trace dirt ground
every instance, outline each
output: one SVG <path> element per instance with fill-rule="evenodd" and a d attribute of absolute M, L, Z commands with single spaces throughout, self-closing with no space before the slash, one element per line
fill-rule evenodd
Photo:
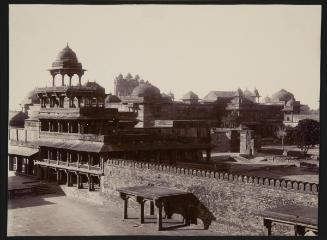
<path fill-rule="evenodd" d="M 172 235 L 176 236 L 179 235 L 183 236 L 190 235 L 219 235 L 223 234 L 209 230 L 203 230 L 202 224 L 188 226 L 167 231 L 157 231 L 156 218 L 149 215 L 144 224 L 140 224 L 138 218 L 139 214 L 137 209 L 129 208 L 129 215 L 132 219 L 122 220 L 122 215 L 123 209 L 110 205 L 98 205 L 71 199 L 65 196 L 61 196 L 54 194 L 40 196 L 27 196 L 23 198 L 14 199 L 9 201 L 8 212 L 8 236 L 71 236 L 80 235 L 84 236 L 91 235 Z M 174 216 L 172 220 L 164 219 L 166 226 L 170 225 L 181 224 L 181 219 Z"/>

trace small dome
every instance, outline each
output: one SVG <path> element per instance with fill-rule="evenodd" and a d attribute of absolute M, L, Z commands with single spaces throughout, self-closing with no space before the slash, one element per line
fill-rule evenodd
<path fill-rule="evenodd" d="M 117 103 L 121 102 L 121 99 L 117 97 L 118 96 L 112 94 L 108 94 L 105 100 L 106 103 Z"/>
<path fill-rule="evenodd" d="M 291 100 L 287 101 L 286 106 L 293 106 L 295 104 L 295 100 L 293 99 L 289 99 Z"/>
<path fill-rule="evenodd" d="M 247 89 L 243 92 L 243 95 L 246 97 L 251 97 L 255 96 L 254 93 L 253 93 Z"/>
<path fill-rule="evenodd" d="M 76 63 L 78 62 L 78 60 L 75 52 L 67 45 L 63 50 L 59 52 L 57 56 L 56 61 L 68 61 Z"/>
<path fill-rule="evenodd" d="M 94 89 L 99 91 L 101 92 L 105 92 L 105 88 L 102 87 L 102 86 L 95 82 L 86 82 L 84 85 L 84 86 L 94 88 Z"/>
<path fill-rule="evenodd" d="M 286 102 L 292 99 L 294 99 L 294 95 L 293 94 L 289 92 L 284 89 L 281 89 L 281 90 L 277 92 L 272 95 L 272 101 L 275 102 Z"/>
<path fill-rule="evenodd" d="M 156 87 L 148 83 L 140 83 L 137 87 L 133 89 L 131 96 L 136 97 L 144 97 L 159 98 L 161 97 L 160 90 Z"/>
<path fill-rule="evenodd" d="M 36 92 L 34 91 L 36 90 L 33 90 L 29 92 L 28 93 L 27 95 L 21 103 L 21 105 L 30 104 L 39 104 L 40 102 L 40 100 Z"/>
<path fill-rule="evenodd" d="M 162 92 L 161 97 L 163 101 L 172 102 L 172 99 L 170 95 L 163 93 Z"/>
<path fill-rule="evenodd" d="M 199 99 L 198 95 L 191 91 L 190 91 L 185 94 L 184 95 L 182 98 L 182 100 L 197 100 Z"/>
<path fill-rule="evenodd" d="M 263 103 L 271 103 L 271 98 L 267 96 L 264 98 L 263 99 Z"/>

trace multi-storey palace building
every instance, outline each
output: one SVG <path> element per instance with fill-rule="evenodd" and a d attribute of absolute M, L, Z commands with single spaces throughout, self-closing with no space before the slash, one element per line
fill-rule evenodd
<path fill-rule="evenodd" d="M 211 147 L 209 137 L 209 128 L 204 124 L 185 122 L 180 122 L 169 128 L 149 128 L 137 129 L 133 127 L 138 123 L 136 112 L 120 111 L 116 108 L 105 108 L 105 89 L 93 81 L 82 84 L 82 76 L 85 70 L 78 61 L 75 53 L 67 46 L 59 54 L 49 70 L 52 76 L 52 86 L 34 89 L 34 93 L 38 96 L 39 102 L 29 104 L 30 118 L 26 119 L 24 128 L 10 128 L 10 134 L 9 161 L 10 169 L 27 174 L 33 174 L 41 178 L 79 188 L 87 185 L 90 191 L 100 185 L 101 177 L 104 173 L 104 165 L 108 159 L 127 159 L 158 162 L 163 161 L 173 162 L 178 161 L 196 161 L 209 160 Z M 75 74 L 79 76 L 77 84 L 72 85 L 72 78 Z M 56 78 L 57 74 L 61 75 L 60 84 L 57 86 Z M 205 151 L 207 155 L 205 160 L 202 155 Z"/>

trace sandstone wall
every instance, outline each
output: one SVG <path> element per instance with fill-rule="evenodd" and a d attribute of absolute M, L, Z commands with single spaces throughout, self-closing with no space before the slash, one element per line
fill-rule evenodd
<path fill-rule="evenodd" d="M 101 180 L 101 195 L 108 200 L 113 201 L 118 204 L 122 203 L 118 196 L 116 189 L 122 187 L 153 184 L 157 186 L 161 186 L 170 187 L 191 192 L 213 213 L 216 219 L 209 227 L 229 235 L 261 235 L 265 234 L 262 217 L 259 216 L 260 212 L 266 208 L 281 206 L 287 204 L 296 204 L 302 206 L 317 206 L 318 202 L 318 190 L 319 186 L 315 184 L 286 180 L 264 178 L 236 175 L 214 171 L 204 171 L 193 169 L 179 168 L 157 164 L 139 163 L 133 161 L 119 160 L 109 160 L 105 166 L 104 175 Z M 289 235 L 293 234 L 293 228 L 287 227 L 273 227 L 273 233 L 285 235 Z"/>

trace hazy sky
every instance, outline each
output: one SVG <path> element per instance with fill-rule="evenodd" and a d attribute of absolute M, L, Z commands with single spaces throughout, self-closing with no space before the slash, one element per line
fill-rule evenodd
<path fill-rule="evenodd" d="M 90 6 L 28 5 L 10 5 L 10 108 L 14 109 L 30 90 L 35 87 L 50 86 L 52 81 L 48 69 L 58 53 L 65 47 L 67 42 L 76 53 L 79 60 L 88 71 L 83 77 L 84 81 L 96 81 L 106 88 L 106 93 L 113 92 L 114 77 L 121 73 L 125 75 L 129 72 L 133 75 L 138 74 L 158 87 L 164 92 L 172 91 L 178 100 L 186 92 L 192 90 L 202 98 L 211 90 L 234 90 L 238 88 L 253 90 L 255 86 L 263 97 L 270 95 L 283 88 L 293 93 L 297 99 L 313 108 L 319 107 L 320 65 L 320 36 L 321 6 L 257 5 L 212 5 L 199 6 L 175 5 L 136 5 Z"/>

